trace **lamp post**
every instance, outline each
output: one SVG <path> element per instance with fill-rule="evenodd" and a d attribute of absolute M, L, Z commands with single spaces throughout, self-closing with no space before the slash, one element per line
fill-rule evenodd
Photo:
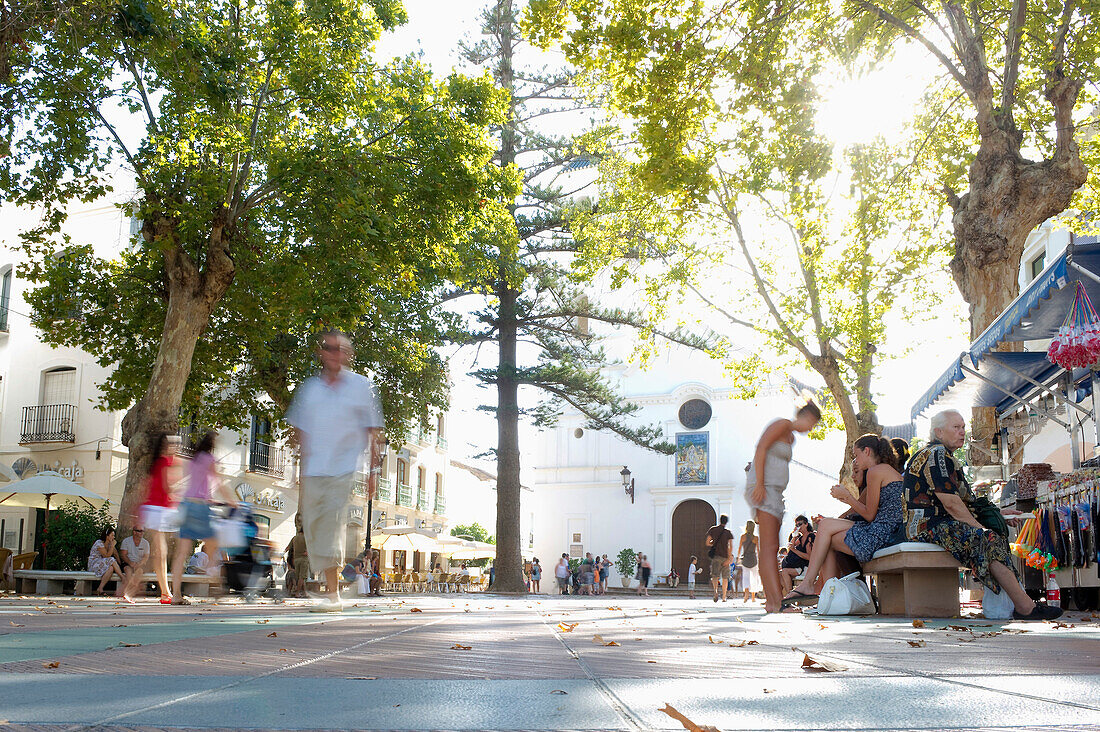
<path fill-rule="evenodd" d="M 631 477 L 631 471 L 624 465 L 620 474 L 622 478 L 622 483 L 625 493 L 630 496 L 632 505 L 634 502 L 634 481 Z"/>

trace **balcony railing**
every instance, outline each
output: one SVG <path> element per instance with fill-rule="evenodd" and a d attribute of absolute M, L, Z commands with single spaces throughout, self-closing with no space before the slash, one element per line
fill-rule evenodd
<path fill-rule="evenodd" d="M 448 448 L 448 442 L 446 438 L 440 435 L 436 439 L 436 446 L 441 450 L 446 451 Z"/>
<path fill-rule="evenodd" d="M 408 507 L 412 507 L 412 488 L 408 485 L 399 485 L 397 489 L 397 505 Z"/>
<path fill-rule="evenodd" d="M 178 456 L 190 459 L 194 456 L 195 448 L 197 441 L 194 433 L 190 427 L 181 426 L 178 432 L 179 441 L 176 452 Z"/>
<path fill-rule="evenodd" d="M 76 406 L 67 404 L 52 404 L 48 405 L 28 406 L 23 408 L 20 443 L 59 442 L 75 442 L 75 426 Z"/>
<path fill-rule="evenodd" d="M 437 493 L 435 497 L 434 509 L 433 513 L 437 515 L 445 515 L 446 503 L 443 494 Z"/>
<path fill-rule="evenodd" d="M 418 487 L 417 494 L 417 510 L 429 510 L 428 491 L 423 487 Z"/>
<path fill-rule="evenodd" d="M 387 502 L 392 502 L 392 485 L 389 479 L 385 478 L 379 478 L 376 500 Z M 366 473 L 360 472 L 353 488 L 353 494 L 358 497 L 366 499 L 368 494 L 367 485 L 368 478 Z"/>
<path fill-rule="evenodd" d="M 283 477 L 285 471 L 286 457 L 286 450 L 263 442 L 254 441 L 250 444 L 249 457 L 249 471 L 275 477 Z"/>

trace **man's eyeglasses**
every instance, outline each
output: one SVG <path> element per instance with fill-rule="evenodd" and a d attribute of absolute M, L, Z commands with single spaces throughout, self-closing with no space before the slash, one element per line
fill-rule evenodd
<path fill-rule="evenodd" d="M 320 347 L 322 351 L 331 352 L 337 352 L 343 349 L 340 344 L 327 343 L 323 343 Z"/>

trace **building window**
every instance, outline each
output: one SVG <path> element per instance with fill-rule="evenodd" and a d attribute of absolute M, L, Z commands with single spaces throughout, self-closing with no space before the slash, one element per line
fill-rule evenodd
<path fill-rule="evenodd" d="M 10 268 L 2 275 L 2 284 L 0 284 L 0 331 L 7 332 L 9 328 L 8 318 L 9 314 L 10 295 L 12 279 L 12 269 Z"/>
<path fill-rule="evenodd" d="M 437 436 L 441 437 L 445 437 L 444 426 L 444 418 L 441 414 L 437 419 Z"/>
<path fill-rule="evenodd" d="M 43 387 L 41 404 L 46 405 L 74 404 L 75 400 L 76 388 L 76 369 L 72 367 L 64 367 L 45 372 L 43 376 Z"/>
<path fill-rule="evenodd" d="M 1045 266 L 1045 252 L 1041 252 L 1038 256 L 1031 260 L 1029 267 L 1030 271 L 1030 280 L 1036 280 L 1042 272 Z"/>
<path fill-rule="evenodd" d="M 408 481 L 407 471 L 408 467 L 406 461 L 402 459 L 397 459 L 397 481 L 399 486 L 408 486 Z"/>

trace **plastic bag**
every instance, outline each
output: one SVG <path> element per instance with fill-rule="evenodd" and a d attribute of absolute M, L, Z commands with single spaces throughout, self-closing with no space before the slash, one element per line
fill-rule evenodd
<path fill-rule="evenodd" d="M 224 549 L 228 554 L 247 545 L 244 522 L 239 520 L 214 518 L 212 523 L 216 535 L 219 548 Z"/>
<path fill-rule="evenodd" d="M 988 619 L 1006 619 L 1011 618 L 1014 608 L 1014 603 L 1003 590 L 996 594 L 986 587 L 982 600 L 983 615 Z"/>

